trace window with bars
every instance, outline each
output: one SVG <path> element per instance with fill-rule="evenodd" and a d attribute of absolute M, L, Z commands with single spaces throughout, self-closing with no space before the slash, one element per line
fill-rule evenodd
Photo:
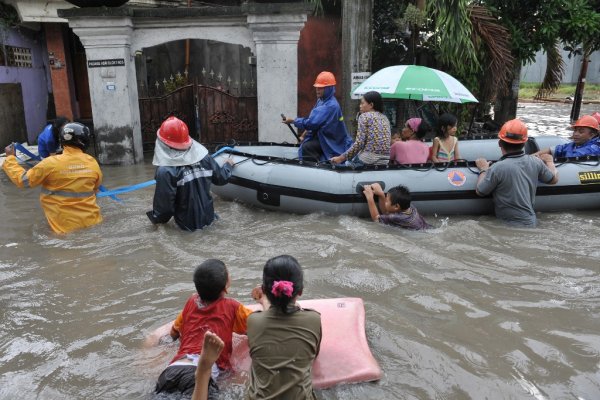
<path fill-rule="evenodd" d="M 32 68 L 32 58 L 31 49 L 27 48 L 12 46 L 5 46 L 5 52 L 0 51 L 0 60 L 0 65 L 4 65 L 12 67 Z"/>

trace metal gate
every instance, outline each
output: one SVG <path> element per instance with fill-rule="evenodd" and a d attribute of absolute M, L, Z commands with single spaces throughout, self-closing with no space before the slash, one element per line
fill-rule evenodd
<path fill-rule="evenodd" d="M 139 105 L 142 134 L 145 150 L 153 149 L 156 137 L 156 132 L 162 123 L 169 115 L 173 115 L 183 120 L 188 126 L 191 137 L 204 144 L 225 143 L 231 140 L 242 141 L 258 141 L 257 102 L 256 96 L 236 96 L 218 88 L 206 86 L 199 84 L 189 84 L 180 87 L 169 93 L 158 97 L 139 97 Z"/>

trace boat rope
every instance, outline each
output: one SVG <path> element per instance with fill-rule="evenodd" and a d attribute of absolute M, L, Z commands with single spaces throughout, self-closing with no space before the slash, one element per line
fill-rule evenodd
<path fill-rule="evenodd" d="M 600 157 L 597 156 L 591 159 L 589 155 L 584 157 L 565 158 L 564 161 L 560 161 L 562 162 L 555 161 L 555 165 L 557 168 L 568 163 L 569 164 L 575 164 L 587 166 L 592 166 L 594 167 L 600 165 Z"/>
<path fill-rule="evenodd" d="M 113 196 L 117 194 L 121 194 L 126 193 L 148 187 L 156 184 L 156 180 L 152 179 L 152 180 L 147 181 L 136 184 L 115 189 L 108 191 L 103 191 L 97 194 L 96 197 L 100 198 L 109 196 Z M 226 151 L 231 151 L 235 150 L 231 147 L 227 146 L 221 148 L 211 155 L 213 158 L 218 155 Z M 249 159 L 245 159 L 233 165 L 236 165 Z"/>
<path fill-rule="evenodd" d="M 120 188 L 115 189 L 108 191 L 97 193 L 96 197 L 100 198 L 129 192 L 144 188 L 155 184 L 156 180 L 153 179 L 148 181 Z"/>

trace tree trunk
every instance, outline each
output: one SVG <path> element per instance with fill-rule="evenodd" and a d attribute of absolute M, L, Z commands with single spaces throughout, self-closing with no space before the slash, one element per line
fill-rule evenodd
<path fill-rule="evenodd" d="M 506 93 L 497 97 L 494 108 L 494 121 L 501 126 L 507 121 L 516 118 L 520 78 L 521 64 L 516 61 L 513 71 L 513 77 L 511 81 L 511 87 L 506 92 Z"/>
<path fill-rule="evenodd" d="M 364 72 L 371 72 L 372 47 L 373 39 L 372 29 L 373 11 L 373 4 L 374 0 L 347 0 L 342 2 L 342 67 L 343 74 L 341 87 L 338 85 L 342 92 L 342 107 L 347 128 L 351 134 L 355 131 L 354 127 L 356 124 L 356 114 L 358 110 L 359 101 L 351 98 L 351 82 L 353 73 Z"/>

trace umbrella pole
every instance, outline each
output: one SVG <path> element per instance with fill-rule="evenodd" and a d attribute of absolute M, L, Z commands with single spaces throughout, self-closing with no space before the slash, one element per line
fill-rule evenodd
<path fill-rule="evenodd" d="M 473 111 L 469 126 L 468 130 L 468 134 L 472 137 L 475 135 L 471 135 L 471 129 L 474 123 L 475 116 L 479 106 L 479 104 L 477 104 Z"/>

